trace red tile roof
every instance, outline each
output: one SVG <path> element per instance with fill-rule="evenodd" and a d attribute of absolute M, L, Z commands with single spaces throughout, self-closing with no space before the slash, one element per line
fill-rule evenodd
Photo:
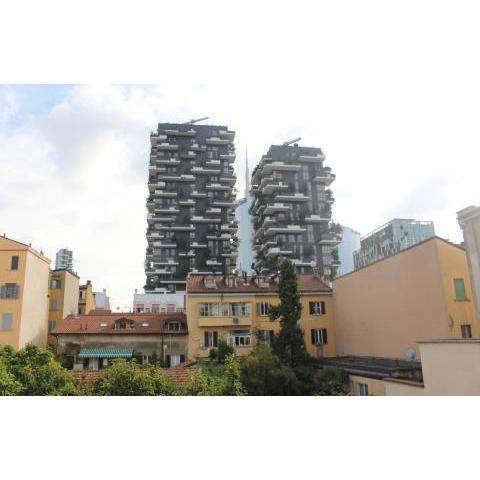
<path fill-rule="evenodd" d="M 215 280 L 216 288 L 206 288 L 204 280 L 206 275 L 191 275 L 187 280 L 187 293 L 208 293 L 212 294 L 219 293 L 274 293 L 278 292 L 278 285 L 273 278 L 267 277 L 269 287 L 259 287 L 255 281 L 255 277 L 247 277 L 246 283 L 242 277 L 236 277 L 237 287 L 227 287 L 225 280 L 225 276 L 218 275 L 212 276 Z M 301 292 L 320 292 L 331 293 L 332 289 L 323 281 L 317 276 L 313 274 L 302 274 L 298 276 L 298 284 Z"/>
<path fill-rule="evenodd" d="M 104 334 L 108 335 L 137 334 L 141 335 L 150 334 L 168 333 L 177 334 L 187 334 L 187 322 L 185 314 L 180 312 L 170 313 L 112 313 L 105 311 L 92 310 L 89 314 L 76 317 L 70 315 L 58 323 L 56 327 L 51 333 L 52 335 L 67 334 Z M 115 322 L 122 319 L 134 321 L 134 328 L 118 329 L 114 329 Z M 182 330 L 178 331 L 167 330 L 166 324 L 170 322 L 180 322 Z"/>
<path fill-rule="evenodd" d="M 197 361 L 188 361 L 174 367 L 162 369 L 174 383 L 180 386 L 185 385 L 190 379 L 194 375 L 199 371 L 199 367 Z M 75 380 L 78 384 L 83 385 L 103 375 L 106 370 L 90 370 L 74 371 Z M 148 369 L 142 369 L 145 374 Z"/>

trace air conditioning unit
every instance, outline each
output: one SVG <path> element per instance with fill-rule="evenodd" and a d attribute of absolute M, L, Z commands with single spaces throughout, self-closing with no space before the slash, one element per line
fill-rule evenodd
<path fill-rule="evenodd" d="M 237 317 L 233 317 L 233 324 L 238 325 L 239 323 L 239 318 Z"/>

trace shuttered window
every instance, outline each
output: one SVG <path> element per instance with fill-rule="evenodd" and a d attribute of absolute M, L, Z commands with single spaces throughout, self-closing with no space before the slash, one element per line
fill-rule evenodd
<path fill-rule="evenodd" d="M 318 328 L 316 329 L 312 329 L 311 332 L 311 340 L 313 345 L 325 345 L 328 343 L 327 330 L 328 329 L 322 329 Z"/>
<path fill-rule="evenodd" d="M 467 300 L 465 288 L 464 279 L 454 279 L 455 297 L 457 301 L 463 301 Z"/>
<path fill-rule="evenodd" d="M 11 331 L 12 329 L 13 318 L 13 314 L 11 313 L 3 313 L 2 317 L 1 330 L 4 331 Z"/>
<path fill-rule="evenodd" d="M 3 299 L 17 299 L 19 295 L 19 286 L 16 284 L 5 284 L 7 285 L 2 285 L 0 291 L 0 298 Z"/>
<path fill-rule="evenodd" d="M 326 313 L 325 302 L 323 301 L 311 301 L 313 302 L 309 302 L 309 311 L 311 315 L 322 315 Z"/>
<path fill-rule="evenodd" d="M 216 331 L 205 331 L 204 334 L 204 347 L 206 348 L 217 347 L 218 345 L 218 332 Z"/>
<path fill-rule="evenodd" d="M 12 256 L 11 261 L 11 270 L 18 270 L 19 260 L 19 256 Z"/>
<path fill-rule="evenodd" d="M 463 325 L 461 325 L 462 338 L 472 338 L 471 325 L 467 324 Z"/>

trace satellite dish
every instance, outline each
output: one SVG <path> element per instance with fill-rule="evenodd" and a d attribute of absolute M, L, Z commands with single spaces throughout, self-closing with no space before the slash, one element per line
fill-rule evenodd
<path fill-rule="evenodd" d="M 406 349 L 405 354 L 405 359 L 408 361 L 412 361 L 416 360 L 416 352 L 415 348 L 411 347 L 410 347 Z"/>

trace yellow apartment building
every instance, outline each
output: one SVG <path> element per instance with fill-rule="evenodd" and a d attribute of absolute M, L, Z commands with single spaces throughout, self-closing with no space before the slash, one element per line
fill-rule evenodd
<path fill-rule="evenodd" d="M 0 237 L 0 345 L 9 345 L 16 349 L 22 348 L 29 343 L 44 347 L 47 339 L 48 299 L 49 266 L 51 262 L 42 252 L 38 252 L 29 246 L 5 237 Z"/>
<path fill-rule="evenodd" d="M 333 280 L 333 297 L 335 312 L 335 327 L 336 349 L 338 356 L 357 356 L 383 358 L 419 359 L 419 348 L 417 342 L 440 338 L 469 338 L 478 336 L 472 291 L 465 250 L 459 246 L 438 237 L 433 237 L 389 257 Z"/>
<path fill-rule="evenodd" d="M 271 321 L 268 315 L 269 305 L 279 304 L 278 285 L 275 279 L 258 277 L 244 278 L 234 276 L 192 275 L 187 279 L 186 308 L 189 334 L 188 359 L 199 359 L 208 357 L 210 349 L 218 347 L 218 342 L 222 339 L 235 348 L 237 355 L 248 355 L 257 342 L 257 334 L 266 343 L 270 342 L 271 336 L 280 330 L 280 320 Z M 309 354 L 315 357 L 327 357 L 335 355 L 335 340 L 333 326 L 333 305 L 331 288 L 314 275 L 299 275 L 298 280 L 303 309 L 300 324 L 305 333 L 305 341 Z"/>
<path fill-rule="evenodd" d="M 58 269 L 50 272 L 49 289 L 49 305 L 48 328 L 49 333 L 54 329 L 58 323 L 69 315 L 77 315 L 78 311 L 79 295 L 79 277 L 71 271 L 66 269 Z M 55 337 L 48 335 L 48 344 L 54 344 Z"/>
<path fill-rule="evenodd" d="M 79 289 L 78 306 L 78 314 L 80 315 L 89 314 L 90 311 L 95 309 L 95 298 L 92 287 L 91 281 L 88 279 L 85 285 L 80 285 Z"/>

